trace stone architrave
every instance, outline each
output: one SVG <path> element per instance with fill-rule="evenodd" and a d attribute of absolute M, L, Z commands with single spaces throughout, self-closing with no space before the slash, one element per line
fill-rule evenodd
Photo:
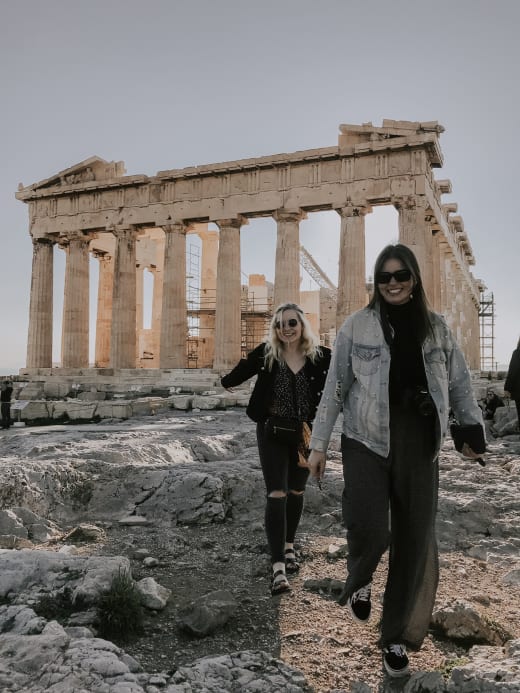
<path fill-rule="evenodd" d="M 66 255 L 62 331 L 62 368 L 88 368 L 89 362 L 89 247 L 91 237 L 82 233 L 72 233 L 66 235 L 64 244 Z"/>
<path fill-rule="evenodd" d="M 186 238 L 187 226 L 182 223 L 174 223 L 162 226 L 165 236 L 164 267 L 163 275 L 160 341 L 160 368 L 186 368 L 187 317 L 186 300 Z"/>
<path fill-rule="evenodd" d="M 365 256 L 365 216 L 367 212 L 372 211 L 370 207 L 363 205 L 356 206 L 348 205 L 336 210 L 341 215 L 341 224 L 339 258 L 338 289 L 336 312 L 336 328 L 339 329 L 346 317 L 366 305 Z"/>
<path fill-rule="evenodd" d="M 213 368 L 219 371 L 227 370 L 236 364 L 241 356 L 241 275 L 240 252 L 240 227 L 248 221 L 240 215 L 238 218 L 218 220 L 215 221 L 220 230 L 217 266 L 217 280 L 215 322 L 215 351 Z"/>
<path fill-rule="evenodd" d="M 114 273 L 111 345 L 111 367 L 117 369 L 130 369 L 136 367 L 136 242 L 137 230 L 134 225 L 114 227 L 113 231 L 116 240 L 114 264 Z"/>
<path fill-rule="evenodd" d="M 283 303 L 289 302 L 299 304 L 300 300 L 300 257 L 299 224 L 301 220 L 306 218 L 306 214 L 301 210 L 278 209 L 273 216 L 277 223 L 277 240 L 275 264 L 275 273 L 273 303 L 273 309 Z"/>
<path fill-rule="evenodd" d="M 409 247 L 415 253 L 421 272 L 423 287 L 427 297 L 431 302 L 432 290 L 432 237 L 426 199 L 422 196 L 409 196 L 409 197 L 393 200 L 399 215 L 399 242 Z"/>
<path fill-rule="evenodd" d="M 108 368 L 110 364 L 110 354 L 112 311 L 114 272 L 114 256 L 108 252 L 99 251 L 94 254 L 99 259 L 97 310 L 95 352 L 95 365 L 99 368 Z"/>
<path fill-rule="evenodd" d="M 32 278 L 31 283 L 27 353 L 27 368 L 52 368 L 53 298 L 53 242 L 46 238 L 33 238 Z"/>

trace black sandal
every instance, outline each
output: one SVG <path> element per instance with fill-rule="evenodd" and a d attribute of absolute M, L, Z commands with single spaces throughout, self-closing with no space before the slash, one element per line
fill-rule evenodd
<path fill-rule="evenodd" d="M 272 575 L 271 590 L 271 595 L 274 596 L 278 595 L 290 590 L 290 586 L 285 573 L 283 570 L 278 570 Z"/>
<path fill-rule="evenodd" d="M 288 574 L 292 574 L 297 573 L 300 569 L 300 565 L 297 560 L 295 551 L 292 547 L 285 550 L 285 559 L 286 571 Z"/>

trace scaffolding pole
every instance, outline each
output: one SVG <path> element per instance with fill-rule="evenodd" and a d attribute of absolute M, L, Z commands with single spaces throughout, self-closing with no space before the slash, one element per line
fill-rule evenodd
<path fill-rule="evenodd" d="M 479 314 L 480 330 L 480 366 L 482 371 L 496 371 L 497 367 L 494 355 L 494 346 L 495 314 L 494 297 L 493 293 L 486 294 L 481 291 L 480 298 Z"/>

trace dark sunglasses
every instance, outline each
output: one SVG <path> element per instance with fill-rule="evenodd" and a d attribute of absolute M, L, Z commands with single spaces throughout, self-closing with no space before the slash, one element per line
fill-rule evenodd
<path fill-rule="evenodd" d="M 405 282 L 410 280 L 412 276 L 411 270 L 406 269 L 401 269 L 394 272 L 389 272 L 381 271 L 376 274 L 376 284 L 387 284 L 391 282 L 392 277 L 398 282 Z"/>
<path fill-rule="evenodd" d="M 296 327 L 298 324 L 298 320 L 293 318 L 283 322 L 283 327 L 287 327 L 288 326 L 292 328 Z M 276 329 L 280 329 L 282 325 L 280 321 L 276 321 L 275 324 Z"/>

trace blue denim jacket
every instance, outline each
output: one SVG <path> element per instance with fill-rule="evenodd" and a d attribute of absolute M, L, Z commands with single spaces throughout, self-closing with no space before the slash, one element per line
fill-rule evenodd
<path fill-rule="evenodd" d="M 325 452 L 339 412 L 343 409 L 343 433 L 348 437 L 357 440 L 379 455 L 386 457 L 389 453 L 390 443 L 389 377 L 390 365 L 390 349 L 384 338 L 379 312 L 370 308 L 365 308 L 347 317 L 338 333 L 325 386 L 313 426 L 310 448 Z M 436 313 L 431 313 L 434 337 L 429 336 L 425 341 L 422 348 L 428 387 L 438 413 L 437 440 L 437 453 L 448 429 L 448 415 L 451 408 L 460 425 L 483 424 L 482 413 L 473 394 L 470 375 L 464 357 L 443 317 Z"/>

